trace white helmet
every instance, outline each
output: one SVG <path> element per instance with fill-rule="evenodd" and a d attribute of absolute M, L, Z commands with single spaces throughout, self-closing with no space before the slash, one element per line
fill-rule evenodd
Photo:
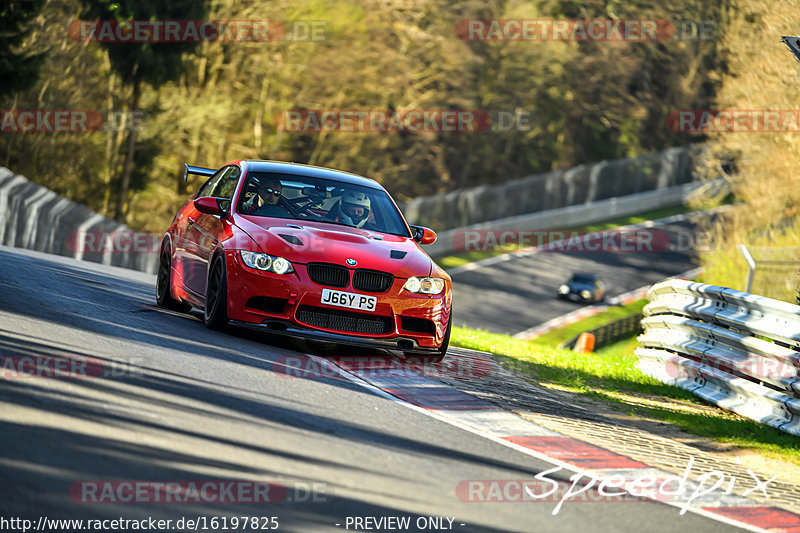
<path fill-rule="evenodd" d="M 341 211 L 342 217 L 346 223 L 348 222 L 355 226 L 360 228 L 365 224 L 368 217 L 371 203 L 369 198 L 365 193 L 358 191 L 347 191 L 342 195 L 341 202 Z M 346 208 L 363 208 L 362 214 L 356 214 Z"/>

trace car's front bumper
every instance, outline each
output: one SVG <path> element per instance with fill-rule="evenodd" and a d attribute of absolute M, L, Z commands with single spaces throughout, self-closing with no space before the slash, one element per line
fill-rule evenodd
<path fill-rule="evenodd" d="M 229 320 L 230 325 L 258 331 L 317 341 L 390 350 L 396 350 L 416 352 L 438 353 L 438 348 L 432 347 L 420 346 L 415 338 L 409 337 L 379 338 L 356 337 L 348 334 L 330 332 L 299 326 L 288 320 L 273 318 L 269 318 L 260 323 L 247 322 L 236 320 Z"/>
<path fill-rule="evenodd" d="M 404 280 L 397 278 L 392 288 L 384 294 L 368 294 L 379 299 L 374 313 L 351 311 L 347 309 L 327 306 L 321 303 L 322 286 L 310 281 L 304 264 L 296 264 L 294 273 L 285 275 L 256 271 L 243 265 L 236 251 L 228 251 L 226 255 L 228 270 L 228 318 L 236 325 L 280 334 L 345 344 L 424 352 L 437 350 L 443 341 L 452 306 L 451 285 L 447 284 L 444 292 L 437 296 L 409 294 L 402 290 Z M 346 312 L 366 318 L 373 318 L 387 321 L 387 326 L 384 331 L 374 333 L 324 328 L 308 322 L 298 313 L 301 308 L 324 308 L 328 311 Z M 430 322 L 433 329 L 429 333 L 404 328 L 404 322 L 408 319 L 420 319 Z M 276 309 L 256 309 L 249 303 L 253 297 L 268 298 L 282 302 Z M 358 293 L 352 287 L 337 290 Z"/>
<path fill-rule="evenodd" d="M 559 293 L 558 297 L 569 301 L 582 303 L 586 303 L 594 301 L 594 294 L 588 298 L 586 298 L 577 293 L 571 292 L 564 294 Z"/>

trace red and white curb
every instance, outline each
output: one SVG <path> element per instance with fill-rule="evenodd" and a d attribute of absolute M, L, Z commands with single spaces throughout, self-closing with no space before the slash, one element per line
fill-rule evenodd
<path fill-rule="evenodd" d="M 765 505 L 732 493 L 736 486 L 736 478 L 721 471 L 704 473 L 695 480 L 690 479 L 693 457 L 682 476 L 654 468 L 644 463 L 589 443 L 561 434 L 511 412 L 424 375 L 383 372 L 376 365 L 364 370 L 348 359 L 337 364 L 323 357 L 308 355 L 321 368 L 326 368 L 326 374 L 339 376 L 364 387 L 385 398 L 402 403 L 407 407 L 547 462 L 557 467 L 546 472 L 571 471 L 575 496 L 594 487 L 603 495 L 602 484 L 626 491 L 633 498 L 660 502 L 678 508 L 680 513 L 692 512 L 748 531 L 800 533 L 800 515 L 777 507 Z M 756 478 L 757 485 L 748 492 L 759 491 L 768 497 L 768 480 Z M 644 491 L 642 480 L 651 480 L 657 491 Z M 569 504 L 568 499 L 556 503 L 554 515 L 563 504 Z M 387 367 L 396 370 L 398 363 L 386 360 Z"/>

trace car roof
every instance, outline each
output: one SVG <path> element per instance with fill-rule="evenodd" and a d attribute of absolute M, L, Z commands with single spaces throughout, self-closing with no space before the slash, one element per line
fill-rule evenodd
<path fill-rule="evenodd" d="M 363 186 L 383 190 L 383 187 L 375 180 L 344 171 L 310 165 L 277 161 L 261 160 L 232 161 L 230 164 L 239 164 L 246 165 L 247 171 L 260 172 L 268 172 L 286 174 L 293 174 L 318 178 L 335 180 L 344 183 Z"/>
<path fill-rule="evenodd" d="M 597 274 L 576 272 L 578 273 L 572 273 L 572 278 L 583 278 L 598 279 L 598 275 Z"/>

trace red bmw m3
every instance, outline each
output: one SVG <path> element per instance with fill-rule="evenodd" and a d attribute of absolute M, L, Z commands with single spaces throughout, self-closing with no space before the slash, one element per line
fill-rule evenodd
<path fill-rule="evenodd" d="M 157 281 L 157 304 L 175 310 L 203 309 L 205 327 L 222 330 L 229 324 L 315 340 L 396 350 L 437 361 L 446 354 L 452 323 L 452 280 L 419 246 L 435 242 L 436 234 L 428 228 L 409 225 L 388 192 L 374 180 L 342 171 L 290 163 L 266 161 L 234 161 L 217 170 L 186 165 L 186 172 L 209 177 L 196 194 L 180 208 L 162 240 Z"/>

